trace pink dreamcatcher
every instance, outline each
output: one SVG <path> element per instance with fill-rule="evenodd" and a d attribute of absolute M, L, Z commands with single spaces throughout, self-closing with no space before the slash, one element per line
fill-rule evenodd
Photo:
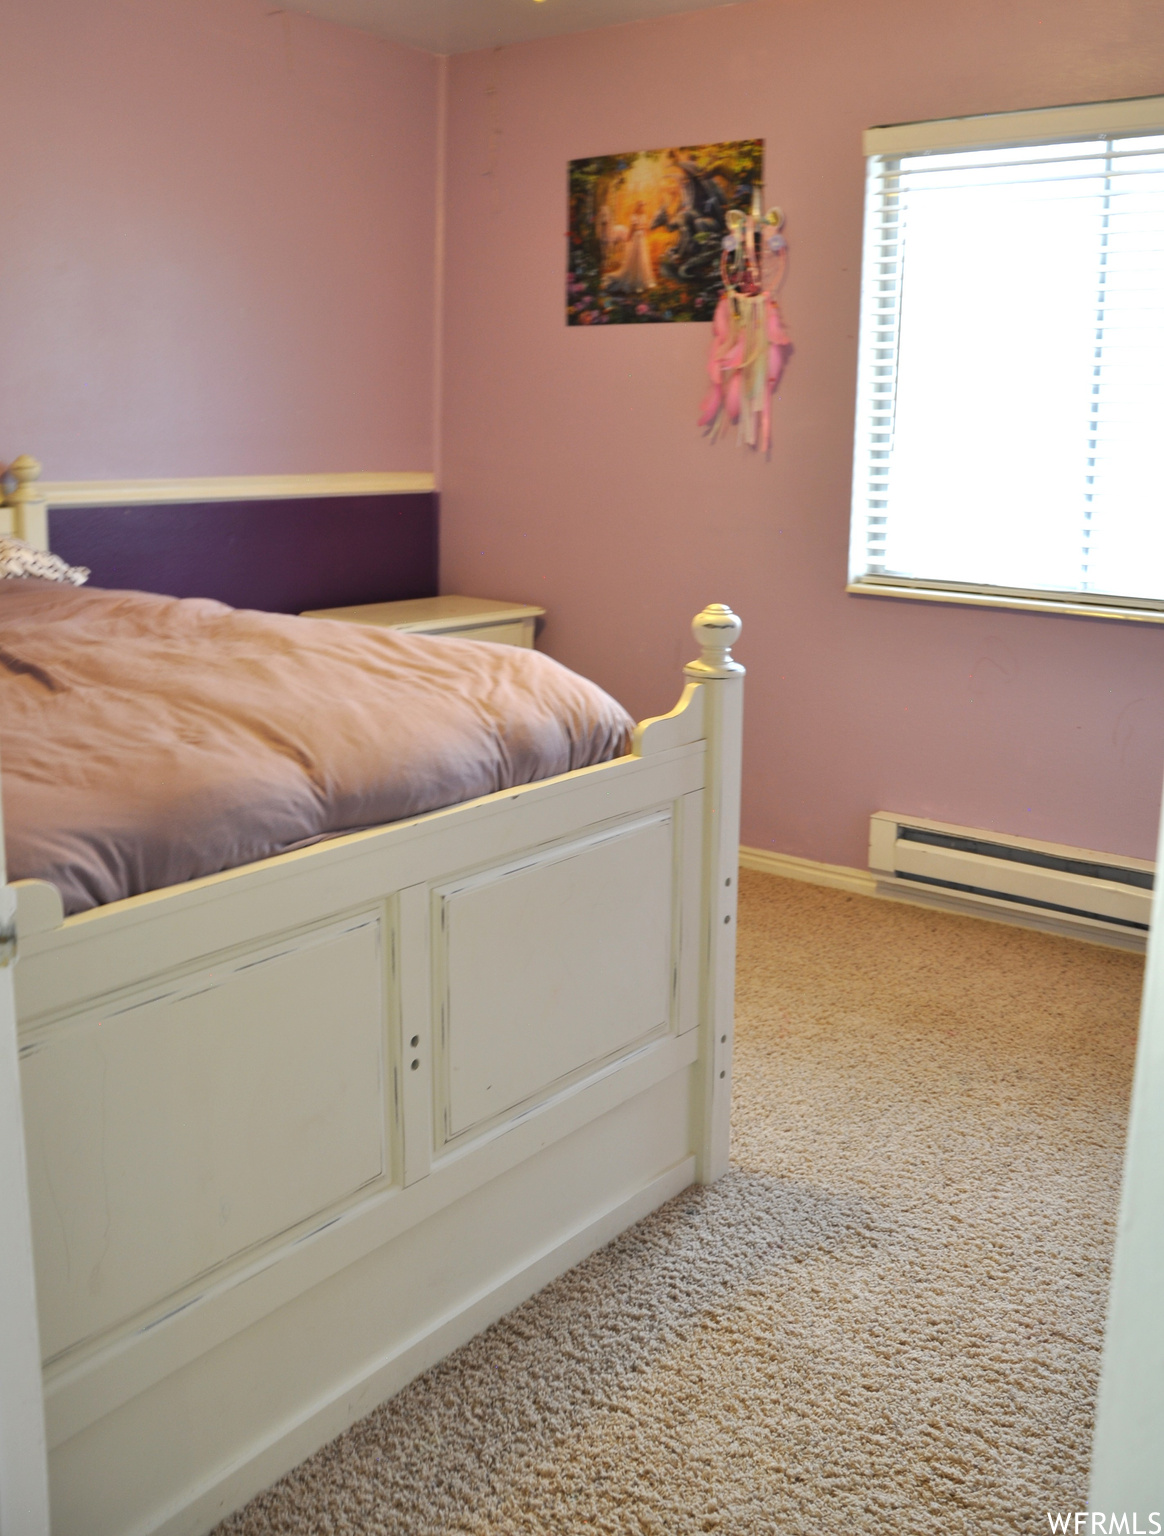
<path fill-rule="evenodd" d="M 711 384 L 700 411 L 699 425 L 714 442 L 730 425 L 737 426 L 739 443 L 767 452 L 771 437 L 771 401 L 792 351 L 776 297 L 784 279 L 787 263 L 787 243 L 783 234 L 784 215 L 778 207 L 762 215 L 759 189 L 755 189 L 749 214 L 735 208 L 727 213 L 728 234 L 724 237 L 721 266 L 724 290 L 714 313 L 708 371 Z"/>

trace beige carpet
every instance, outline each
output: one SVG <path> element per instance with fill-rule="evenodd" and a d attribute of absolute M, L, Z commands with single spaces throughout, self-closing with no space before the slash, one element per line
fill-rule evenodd
<path fill-rule="evenodd" d="M 689 1191 L 463 1348 L 220 1527 L 221 1535 L 371 1533 L 380 1536 L 523 1533 L 927 1533 L 1045 1532 L 1047 1510 L 1085 1508 L 1089 1442 L 1142 968 L 1130 954 L 750 874 L 742 888 L 733 1173 L 712 1189 Z"/>

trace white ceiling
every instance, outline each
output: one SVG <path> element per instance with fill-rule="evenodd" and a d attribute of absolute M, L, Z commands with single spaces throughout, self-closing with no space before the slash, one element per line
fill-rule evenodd
<path fill-rule="evenodd" d="M 371 32 L 378 36 L 440 54 L 458 53 L 727 4 L 736 0 L 282 0 L 289 8 Z"/>

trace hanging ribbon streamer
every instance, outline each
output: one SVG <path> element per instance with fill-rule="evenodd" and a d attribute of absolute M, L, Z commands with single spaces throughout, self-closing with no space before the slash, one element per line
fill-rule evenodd
<path fill-rule="evenodd" d="M 774 208 L 761 218 L 759 189 L 755 189 L 751 212 L 729 211 L 721 265 L 724 289 L 712 322 L 712 344 L 708 364 L 710 387 L 700 411 L 699 425 L 714 442 L 731 425 L 737 426 L 739 443 L 768 452 L 771 439 L 771 401 L 792 350 L 775 295 L 783 281 L 787 260 L 787 244 L 781 232 L 784 220 L 780 209 Z"/>

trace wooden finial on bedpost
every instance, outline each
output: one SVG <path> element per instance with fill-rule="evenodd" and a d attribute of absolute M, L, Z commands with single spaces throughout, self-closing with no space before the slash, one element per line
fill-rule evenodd
<path fill-rule="evenodd" d="M 731 648 L 738 639 L 742 628 L 741 620 L 726 604 L 716 603 L 708 605 L 693 621 L 692 632 L 701 649 L 701 658 L 686 667 L 687 674 L 697 677 L 726 677 L 743 673 L 745 669 L 731 657 Z"/>
<path fill-rule="evenodd" d="M 36 487 L 42 468 L 41 463 L 30 456 L 22 454 L 8 466 L 8 474 L 16 480 L 16 486 L 7 499 L 13 514 L 13 533 L 36 549 L 48 550 L 47 508 Z"/>

